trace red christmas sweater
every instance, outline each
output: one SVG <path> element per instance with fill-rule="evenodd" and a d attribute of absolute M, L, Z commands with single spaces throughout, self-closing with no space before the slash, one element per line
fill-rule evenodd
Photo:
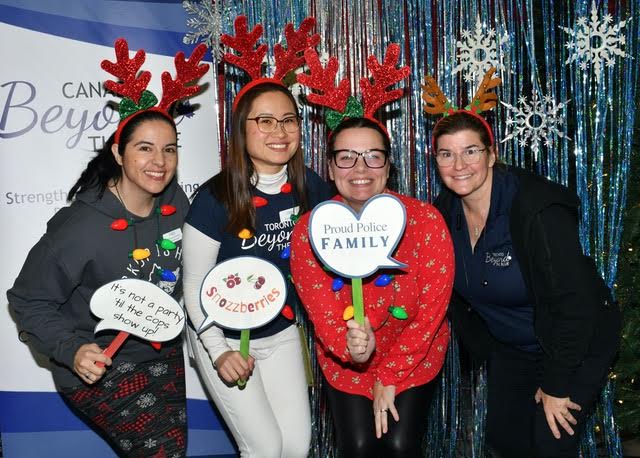
<path fill-rule="evenodd" d="M 374 382 L 379 379 L 383 385 L 395 385 L 397 394 L 409 388 L 425 384 L 435 377 L 443 365 L 449 337 L 449 329 L 445 316 L 454 278 L 454 253 L 450 235 L 442 216 L 433 206 L 412 198 L 389 192 L 401 200 L 406 209 L 406 230 L 392 257 L 409 266 L 402 270 L 381 269 L 373 275 L 363 280 L 363 290 L 365 313 L 373 327 L 376 339 L 376 349 L 366 364 L 352 363 L 346 344 L 347 325 L 343 318 L 344 309 L 352 303 L 350 282 L 345 279 L 345 285 L 340 291 L 332 292 L 332 284 L 335 274 L 325 271 L 312 250 L 308 235 L 309 213 L 305 214 L 295 226 L 291 244 L 291 273 L 300 298 L 315 327 L 317 358 L 324 375 L 332 386 L 341 391 L 373 398 L 372 393 Z M 406 320 L 395 319 L 388 311 L 389 306 L 403 307 L 409 316 Z M 384 287 L 374 286 L 375 278 L 384 273 L 395 275 L 391 283 Z M 334 200 L 343 201 L 337 195 Z"/>

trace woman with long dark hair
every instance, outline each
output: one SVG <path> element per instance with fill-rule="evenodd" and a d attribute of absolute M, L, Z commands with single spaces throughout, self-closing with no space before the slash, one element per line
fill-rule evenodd
<path fill-rule="evenodd" d="M 135 57 L 136 69 L 132 71 L 127 42 L 119 38 L 116 42 L 116 62 L 102 61 L 103 68 L 122 79 L 122 83 L 107 81 L 104 86 L 124 97 L 117 129 L 87 166 L 67 195 L 71 205 L 58 211 L 48 223 L 46 233 L 31 250 L 17 279 L 7 295 L 19 328 L 36 350 L 49 357 L 54 380 L 59 391 L 71 408 L 104 438 L 119 455 L 135 457 L 162 456 L 184 456 L 186 452 L 186 408 L 182 336 L 159 345 L 130 335 L 114 356 L 110 357 L 104 351 L 114 339 L 118 331 L 106 330 L 94 335 L 94 330 L 101 319 L 91 314 L 90 301 L 95 291 L 103 285 L 122 278 L 134 278 L 147 281 L 177 299 L 181 294 L 181 228 L 190 203 L 175 179 L 178 157 L 177 129 L 169 110 L 172 102 L 197 92 L 198 85 L 180 90 L 182 84 L 197 80 L 209 67 L 197 64 L 205 51 L 204 45 L 197 47 L 192 56 L 179 70 L 170 94 L 165 93 L 159 105 L 156 97 L 141 85 L 137 72 L 144 61 L 144 50 L 139 50 Z M 179 52 L 176 62 L 184 56 Z"/>
<path fill-rule="evenodd" d="M 164 449 L 165 453 L 184 455 L 186 436 L 184 366 L 181 337 L 165 343 L 158 351 L 149 342 L 130 336 L 116 355 L 110 359 L 103 352 L 117 334 L 112 330 L 93 335 L 99 319 L 90 313 L 89 301 L 94 291 L 103 284 L 124 277 L 144 279 L 160 286 L 175 297 L 180 295 L 181 254 L 179 249 L 168 251 L 156 246 L 158 234 L 166 234 L 180 228 L 188 208 L 188 200 L 176 182 L 177 145 L 175 124 L 156 111 L 136 115 L 122 130 L 117 144 L 113 134 L 69 191 L 70 206 L 61 210 L 49 221 L 46 233 L 30 252 L 14 285 L 8 292 L 9 303 L 20 329 L 34 348 L 51 359 L 51 368 L 56 385 L 68 404 L 89 424 L 106 438 L 115 451 L 126 456 L 148 456 Z M 137 260 L 128 255 L 136 248 L 149 249 L 149 258 Z M 126 220 L 131 227 L 125 231 L 114 230 L 111 226 L 116 220 Z M 164 205 L 172 205 L 176 212 L 167 216 L 160 215 L 159 208 Z M 171 272 L 173 277 L 162 280 L 160 270 Z M 128 427 L 144 419 L 140 428 Z M 174 388 L 165 390 L 168 383 Z"/>
<path fill-rule="evenodd" d="M 315 173 L 305 167 L 301 141 L 300 118 L 295 100 L 285 87 L 273 81 L 265 81 L 245 91 L 234 108 L 226 162 L 220 173 L 201 186 L 194 200 L 184 226 L 185 268 L 185 302 L 191 320 L 197 328 L 205 320 L 200 305 L 200 288 L 204 277 L 213 266 L 227 259 L 243 255 L 251 255 L 270 261 L 278 267 L 285 278 L 289 275 L 289 259 L 287 254 L 290 236 L 298 216 L 329 196 L 327 186 Z M 232 433 L 242 456 L 299 457 L 307 456 L 311 434 L 309 402 L 299 334 L 292 320 L 280 314 L 274 320 L 259 328 L 251 330 L 251 354 L 246 361 L 239 352 L 239 332 L 221 328 L 215 325 L 198 334 L 191 331 L 189 335 L 198 368 L 206 386 Z M 287 303 L 296 311 L 297 297 L 292 284 L 288 282 Z M 247 381 L 242 391 L 235 384 L 240 379 Z"/>

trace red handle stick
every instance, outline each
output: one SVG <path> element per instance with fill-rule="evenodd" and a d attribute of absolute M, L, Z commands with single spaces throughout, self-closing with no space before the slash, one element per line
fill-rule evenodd
<path fill-rule="evenodd" d="M 102 353 L 110 358 L 112 358 L 125 341 L 129 336 L 129 333 L 121 330 L 109 345 Z M 95 365 L 99 367 L 104 367 L 104 363 L 100 362 L 96 362 Z"/>

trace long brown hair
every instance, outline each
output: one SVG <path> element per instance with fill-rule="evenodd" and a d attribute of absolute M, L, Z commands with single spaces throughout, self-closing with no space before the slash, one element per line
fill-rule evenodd
<path fill-rule="evenodd" d="M 251 179 L 255 173 L 255 168 L 246 149 L 246 120 L 251 110 L 254 100 L 262 94 L 273 92 L 280 92 L 288 97 L 298 115 L 298 108 L 295 100 L 288 89 L 278 84 L 272 83 L 264 83 L 254 87 L 242 95 L 233 113 L 231 135 L 226 157 L 226 162 L 220 173 L 205 183 L 202 188 L 207 188 L 218 200 L 224 204 L 228 212 L 228 223 L 225 229 L 232 234 L 236 234 L 243 229 L 248 229 L 252 232 L 256 231 L 255 210 L 253 200 Z M 305 188 L 305 172 L 304 157 L 300 144 L 297 150 L 288 163 L 288 180 L 291 184 L 295 199 L 300 204 L 300 215 L 308 209 Z"/>

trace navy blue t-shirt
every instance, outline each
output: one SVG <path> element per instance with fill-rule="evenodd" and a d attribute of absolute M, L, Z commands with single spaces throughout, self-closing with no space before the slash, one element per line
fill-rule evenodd
<path fill-rule="evenodd" d="M 297 294 L 293 285 L 288 279 L 290 273 L 289 258 L 282 255 L 289 246 L 294 223 L 290 216 L 300 213 L 300 207 L 293 193 L 266 194 L 254 187 L 253 194 L 267 200 L 267 205 L 256 208 L 256 230 L 254 236 L 248 239 L 240 239 L 237 234 L 232 234 L 225 230 L 228 220 L 227 210 L 208 189 L 202 189 L 196 196 L 184 221 L 213 240 L 221 242 L 216 264 L 237 256 L 254 256 L 271 262 L 278 267 L 287 281 L 287 304 L 299 311 Z M 310 210 L 319 203 L 329 198 L 329 187 L 317 174 L 306 168 L 306 195 Z M 291 322 L 280 314 L 276 318 L 262 327 L 251 330 L 251 338 L 258 338 L 272 335 L 291 325 Z M 239 339 L 240 331 L 224 329 L 225 336 Z"/>
<path fill-rule="evenodd" d="M 494 168 L 490 209 L 485 227 L 472 252 L 469 234 L 460 199 L 454 199 L 451 215 L 452 236 L 454 243 L 456 259 L 456 271 L 454 288 L 478 313 L 485 321 L 491 334 L 498 340 L 525 351 L 536 352 L 541 350 L 534 332 L 534 306 L 527 289 L 517 260 L 514 255 L 509 226 L 509 221 L 512 202 L 518 188 L 518 180 L 514 175 Z"/>

